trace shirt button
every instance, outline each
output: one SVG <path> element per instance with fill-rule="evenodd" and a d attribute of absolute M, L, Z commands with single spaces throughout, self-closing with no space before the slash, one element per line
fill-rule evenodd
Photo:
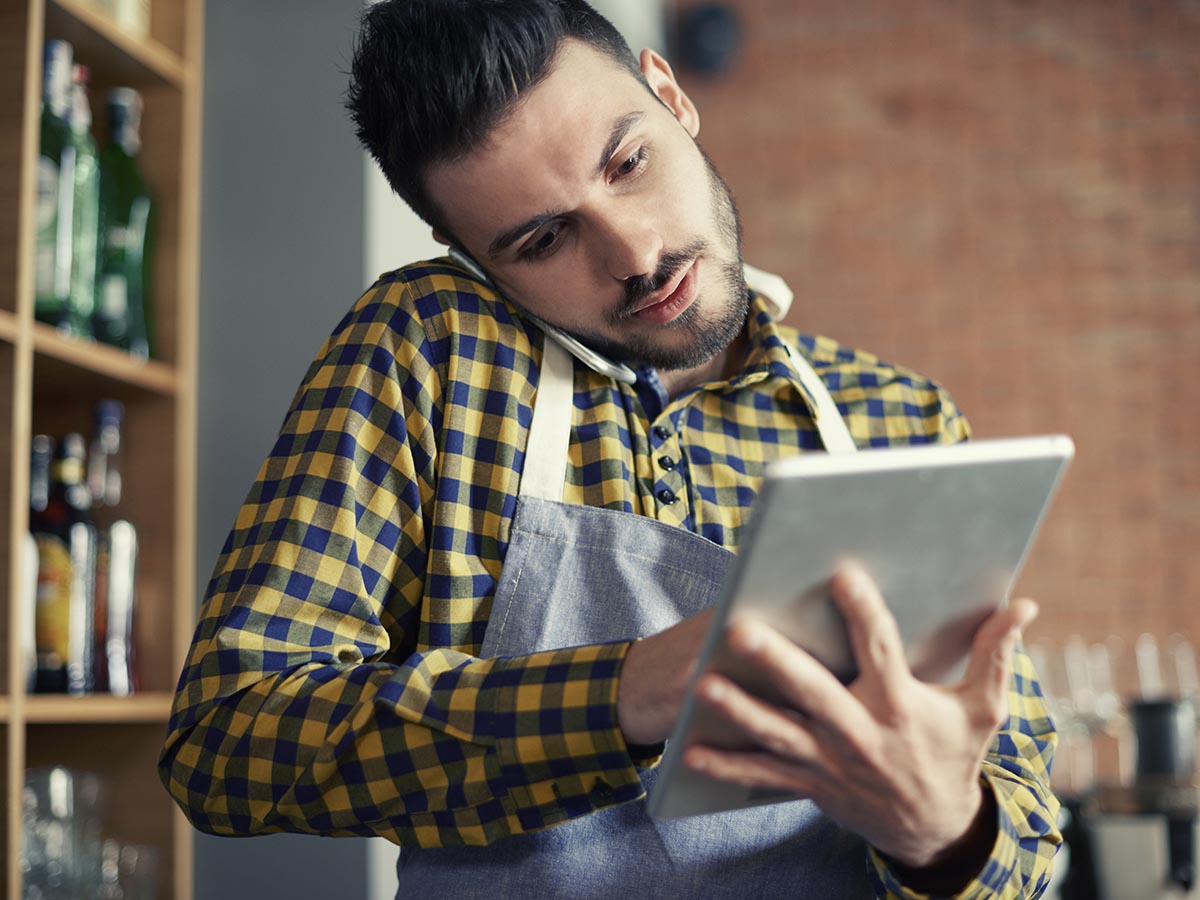
<path fill-rule="evenodd" d="M 662 504 L 666 505 L 673 504 L 678 499 L 674 492 L 668 489 L 664 488 L 657 493 L 657 497 Z"/>
<path fill-rule="evenodd" d="M 660 457 L 658 461 L 662 468 L 667 471 L 671 471 L 676 467 L 676 462 L 671 457 L 663 455 L 665 456 Z"/>
<path fill-rule="evenodd" d="M 671 437 L 671 433 L 670 429 L 662 425 L 654 426 L 653 433 L 658 439 L 664 441 Z"/>

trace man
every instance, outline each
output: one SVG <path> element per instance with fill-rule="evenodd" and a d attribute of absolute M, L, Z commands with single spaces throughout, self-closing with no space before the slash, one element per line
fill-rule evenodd
<path fill-rule="evenodd" d="M 758 787 L 791 789 L 808 800 L 655 825 L 640 802 L 676 719 L 723 571 L 737 548 L 766 462 L 800 452 L 964 440 L 967 426 L 945 393 L 915 374 L 774 323 L 783 292 L 747 290 L 733 197 L 697 144 L 700 116 L 660 55 L 633 57 L 616 31 L 581 0 L 385 0 L 366 11 L 348 104 L 362 137 L 396 190 L 455 252 L 383 276 L 346 315 L 312 365 L 219 559 L 181 685 L 160 767 L 165 783 L 198 828 L 222 835 L 288 830 L 385 836 L 400 844 L 402 896 L 689 897 L 1038 896 L 1059 838 L 1046 777 L 1055 737 L 1018 635 L 1036 608 L 1020 600 L 981 627 L 964 682 L 949 688 L 920 683 L 908 672 L 894 622 L 870 579 L 848 569 L 830 585 L 852 635 L 861 675 L 848 687 L 771 629 L 744 625 L 728 635 L 733 648 L 770 678 L 789 706 L 773 708 L 714 674 L 698 682 L 699 697 L 759 751 L 736 753 L 696 746 L 685 761 L 698 770 Z"/>

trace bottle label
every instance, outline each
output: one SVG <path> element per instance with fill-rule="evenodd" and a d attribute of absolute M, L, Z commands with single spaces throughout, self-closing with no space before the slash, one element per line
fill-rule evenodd
<path fill-rule="evenodd" d="M 37 540 L 33 534 L 27 533 L 23 542 L 22 555 L 21 601 L 19 635 L 20 652 L 27 691 L 32 691 L 36 684 L 37 658 L 37 645 L 36 628 L 39 575 L 39 554 Z"/>
<path fill-rule="evenodd" d="M 35 290 L 39 297 L 53 294 L 57 261 L 57 235 L 56 220 L 58 204 L 59 169 L 55 161 L 47 156 L 39 156 L 37 170 L 37 189 L 36 212 L 37 238 L 35 256 Z"/>
<path fill-rule="evenodd" d="M 57 210 L 59 171 L 57 163 L 48 156 L 39 156 L 37 170 L 37 190 L 36 221 L 38 230 L 50 228 L 54 225 Z"/>
<path fill-rule="evenodd" d="M 111 322 L 124 322 L 128 308 L 128 285 L 126 277 L 123 273 L 110 273 L 104 275 L 101 281 L 98 301 L 101 314 L 105 319 Z"/>
<path fill-rule="evenodd" d="M 51 478 L 68 486 L 76 485 L 85 480 L 85 468 L 83 460 L 76 457 L 69 456 L 55 461 L 51 468 Z"/>
<path fill-rule="evenodd" d="M 54 670 L 65 666 L 68 656 L 70 640 L 70 609 L 73 571 L 70 552 L 66 543 L 54 535 L 40 534 L 36 536 L 38 552 L 38 572 L 35 629 L 37 653 L 40 668 Z"/>
<path fill-rule="evenodd" d="M 112 225 L 107 230 L 105 237 L 106 245 L 109 250 L 121 252 L 127 251 L 132 241 L 132 237 L 131 228 L 126 225 Z"/>
<path fill-rule="evenodd" d="M 70 289 L 72 236 L 75 215 L 74 210 L 75 193 L 74 189 L 77 153 L 73 146 L 68 146 L 63 149 L 60 161 L 57 203 L 55 275 L 55 296 L 68 298 Z"/>

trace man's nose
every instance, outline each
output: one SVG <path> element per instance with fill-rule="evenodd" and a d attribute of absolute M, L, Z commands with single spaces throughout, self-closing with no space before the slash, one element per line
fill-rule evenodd
<path fill-rule="evenodd" d="M 619 281 L 625 281 L 632 277 L 651 276 L 656 272 L 663 249 L 663 241 L 656 229 L 640 217 L 631 217 L 623 221 L 605 223 L 601 231 L 607 269 L 610 275 Z"/>

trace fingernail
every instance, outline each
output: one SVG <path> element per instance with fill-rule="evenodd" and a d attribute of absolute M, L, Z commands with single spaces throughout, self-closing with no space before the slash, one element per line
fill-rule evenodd
<path fill-rule="evenodd" d="M 730 646 L 735 652 L 756 652 L 763 644 L 764 638 L 759 627 L 754 622 L 742 621 L 730 626 L 726 636 Z"/>
<path fill-rule="evenodd" d="M 753 652 L 758 650 L 763 646 L 764 638 L 761 632 L 758 628 L 751 627 L 743 630 L 740 636 L 740 640 L 743 648 L 748 651 Z"/>
<path fill-rule="evenodd" d="M 1036 604 L 1026 599 L 1021 601 L 1019 606 L 1020 614 L 1020 620 L 1017 625 L 1018 629 L 1022 629 L 1027 626 L 1035 620 L 1039 614 L 1040 610 Z"/>
<path fill-rule="evenodd" d="M 859 598 L 865 591 L 867 586 L 865 572 L 856 564 L 846 564 L 841 571 L 843 588 L 851 598 Z"/>

